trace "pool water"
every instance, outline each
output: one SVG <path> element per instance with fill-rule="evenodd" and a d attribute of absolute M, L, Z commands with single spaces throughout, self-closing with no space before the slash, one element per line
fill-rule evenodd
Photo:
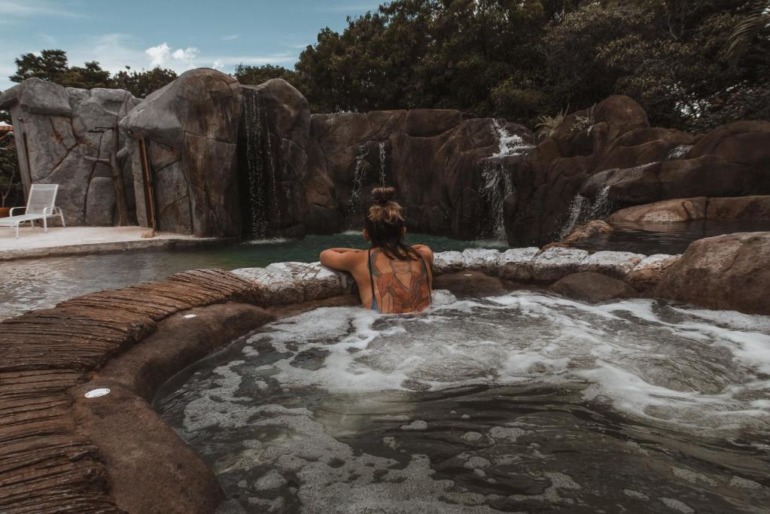
<path fill-rule="evenodd" d="M 365 248 L 365 244 L 360 232 L 349 232 L 330 236 L 310 236 L 296 240 L 264 240 L 217 248 L 169 251 L 148 251 L 82 256 L 21 260 L 0 263 L 0 320 L 21 314 L 25 311 L 52 307 L 63 300 L 89 293 L 109 289 L 117 289 L 139 283 L 162 279 L 174 273 L 191 269 L 212 268 L 234 269 L 244 267 L 263 267 L 271 263 L 292 261 L 315 262 L 323 249 L 331 247 Z M 506 248 L 500 241 L 462 241 L 441 237 L 409 234 L 406 239 L 408 244 L 427 243 L 435 252 L 479 247 Z"/>
<path fill-rule="evenodd" d="M 518 512 L 765 512 L 770 502 L 770 317 L 682 308 L 646 299 L 594 306 L 538 293 L 524 292 L 477 300 L 458 301 L 439 291 L 433 308 L 423 316 L 382 316 L 359 308 L 324 308 L 273 323 L 187 370 L 167 385 L 155 404 L 160 413 L 214 469 L 229 496 L 249 512 L 381 512 L 385 513 Z"/>

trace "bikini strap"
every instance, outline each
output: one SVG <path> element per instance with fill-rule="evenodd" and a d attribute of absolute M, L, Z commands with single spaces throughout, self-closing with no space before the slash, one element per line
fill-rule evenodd
<path fill-rule="evenodd" d="M 375 292 L 373 276 L 374 274 L 373 270 L 372 257 L 372 253 L 371 248 L 367 250 L 368 262 L 368 267 L 370 275 L 371 290 L 372 296 L 372 303 L 376 302 L 375 301 Z"/>
<path fill-rule="evenodd" d="M 423 269 L 425 273 L 426 279 L 429 285 L 429 306 L 432 305 L 432 289 L 431 276 L 427 268 L 427 263 L 422 255 L 419 251 L 415 251 L 417 254 L 422 264 Z"/>

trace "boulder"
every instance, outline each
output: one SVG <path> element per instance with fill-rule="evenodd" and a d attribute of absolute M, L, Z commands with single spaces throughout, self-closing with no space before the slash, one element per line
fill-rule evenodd
<path fill-rule="evenodd" d="M 678 261 L 680 257 L 679 255 L 655 254 L 645 258 L 631 270 L 626 277 L 626 281 L 635 289 L 640 292 L 647 293 L 652 291 L 661 281 L 668 268 Z"/>
<path fill-rule="evenodd" d="M 434 253 L 434 256 L 432 268 L 434 275 L 438 275 L 457 272 L 463 269 L 464 265 L 463 253 L 456 251 L 447 251 L 443 252 Z"/>
<path fill-rule="evenodd" d="M 770 220 L 770 196 L 744 196 L 746 197 L 726 198 L 710 198 L 707 203 L 706 210 L 706 219 L 713 220 L 745 220 L 749 221 L 766 220 Z"/>
<path fill-rule="evenodd" d="M 160 211 L 156 220 L 159 229 L 191 234 L 201 237 L 239 236 L 241 225 L 240 203 L 238 193 L 236 147 L 240 114 L 240 88 L 236 80 L 230 76 L 211 69 L 197 69 L 183 73 L 173 82 L 150 95 L 120 123 L 136 139 L 145 140 L 145 147 L 156 147 L 155 152 L 148 152 L 149 165 L 155 187 L 155 201 L 162 199 L 165 205 L 155 205 Z M 146 211 L 143 182 L 135 183 L 137 210 Z M 141 145 L 133 145 L 132 153 L 141 152 Z M 141 164 L 141 156 L 132 160 Z M 142 178 L 142 174 L 134 172 L 135 177 Z"/>
<path fill-rule="evenodd" d="M 746 196 L 742 197 L 716 198 L 703 197 L 668 200 L 628 208 L 617 211 L 606 219 L 611 223 L 662 223 L 685 222 L 700 220 L 747 221 L 770 220 L 770 196 Z"/>
<path fill-rule="evenodd" d="M 646 256 L 629 252 L 600 251 L 591 255 L 582 261 L 579 267 L 580 272 L 591 272 L 600 273 L 615 278 L 623 280 Z"/>
<path fill-rule="evenodd" d="M 571 298 L 583 301 L 594 302 L 601 302 L 619 298 L 626 298 L 634 295 L 634 290 L 624 282 L 615 278 L 609 277 L 601 273 L 589 272 L 580 272 L 567 275 L 549 287 L 549 291 Z"/>
<path fill-rule="evenodd" d="M 541 250 L 536 247 L 530 247 L 528 248 L 522 248 L 510 249 L 503 252 L 499 259 L 499 271 L 498 273 L 501 278 L 518 282 L 527 282 L 532 280 L 532 264 L 534 259 Z"/>
<path fill-rule="evenodd" d="M 748 313 L 770 314 L 770 297 L 767 293 L 770 289 L 770 232 L 757 232 L 753 233 L 738 233 L 703 239 L 693 242 L 679 260 L 668 268 L 656 290 L 658 296 L 714 309 L 730 309 Z"/>
<path fill-rule="evenodd" d="M 126 159 L 127 134 L 118 128 L 118 123 L 139 101 L 125 90 L 65 88 L 54 83 L 34 78 L 27 80 L 5 92 L 0 99 L 1 108 L 10 110 L 16 133 L 22 183 L 27 190 L 34 183 L 58 183 L 57 205 L 63 210 L 67 225 L 90 225 L 111 226 L 117 221 L 116 210 L 118 192 L 125 195 L 122 203 L 128 207 L 121 221 L 135 223 L 133 183 Z M 119 170 L 115 181 L 111 164 L 113 153 L 117 159 Z"/>
<path fill-rule="evenodd" d="M 433 287 L 436 290 L 448 290 L 458 298 L 479 298 L 491 296 L 497 296 L 505 294 L 507 291 L 502 282 L 496 277 L 489 276 L 479 271 L 461 271 L 461 272 L 445 274 L 435 277 Z"/>
<path fill-rule="evenodd" d="M 242 109 L 238 139 L 238 168 L 241 193 L 240 200 L 244 209 L 244 236 L 250 238 L 279 237 L 304 234 L 308 222 L 317 233 L 323 230 L 325 215 L 317 213 L 324 208 L 337 208 L 332 199 L 332 184 L 321 174 L 308 172 L 313 168 L 311 161 L 320 158 L 310 144 L 311 115 L 307 100 L 299 91 L 282 79 L 273 79 L 257 86 L 242 86 L 240 92 Z"/>
<path fill-rule="evenodd" d="M 284 305 L 308 301 L 320 300 L 354 291 L 354 282 L 349 274 L 333 271 L 317 263 L 286 262 L 271 264 L 265 268 L 245 268 L 233 270 L 236 275 L 260 286 L 260 303 L 268 306 Z"/>
<path fill-rule="evenodd" d="M 593 220 L 577 227 L 566 237 L 561 240 L 561 242 L 568 245 L 580 242 L 600 235 L 613 233 L 614 229 L 610 224 L 602 220 Z"/>
<path fill-rule="evenodd" d="M 690 198 L 670 200 L 644 205 L 626 208 L 614 213 L 606 220 L 611 223 L 660 223 L 685 222 L 705 219 L 706 213 L 707 197 Z"/>
<path fill-rule="evenodd" d="M 479 271 L 489 275 L 497 275 L 498 271 L 498 265 L 500 258 L 500 252 L 492 249 L 467 249 L 462 252 L 464 268 L 468 270 Z"/>
<path fill-rule="evenodd" d="M 363 204 L 370 189 L 379 184 L 397 185 L 399 201 L 407 210 L 409 230 L 461 238 L 493 237 L 497 233 L 504 198 L 514 193 L 507 185 L 515 169 L 526 166 L 526 159 L 518 147 L 501 149 L 503 139 L 514 137 L 523 149 L 533 141 L 533 133 L 524 127 L 488 119 L 463 119 L 459 111 L 422 109 L 413 111 L 382 111 L 313 115 L 311 119 L 311 145 L 308 177 L 313 181 L 314 197 L 323 199 L 309 207 L 308 213 L 339 230 L 362 225 Z M 518 154 L 502 156 L 507 152 Z"/>
<path fill-rule="evenodd" d="M 534 260 L 532 264 L 532 277 L 535 281 L 544 282 L 554 282 L 570 274 L 578 272 L 581 264 L 590 255 L 587 251 L 578 249 L 558 247 L 551 247 L 541 252 Z"/>
<path fill-rule="evenodd" d="M 588 109 L 568 115 L 552 136 L 544 140 L 528 156 L 529 169 L 512 174 L 515 197 L 506 202 L 504 213 L 506 235 L 510 245 L 531 244 L 542 245 L 565 236 L 575 224 L 602 216 L 590 216 L 599 203 L 610 211 L 667 200 L 676 200 L 656 212 L 634 211 L 633 216 L 658 221 L 677 221 L 702 218 L 700 205 L 683 205 L 681 199 L 770 195 L 770 121 L 734 122 L 698 138 L 681 131 L 650 126 L 642 108 L 629 97 L 613 96 Z"/>

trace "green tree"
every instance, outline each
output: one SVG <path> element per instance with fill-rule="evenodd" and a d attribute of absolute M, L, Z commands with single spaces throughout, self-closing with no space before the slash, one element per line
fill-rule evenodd
<path fill-rule="evenodd" d="M 288 82 L 298 89 L 300 86 L 300 81 L 296 72 L 279 66 L 269 65 L 255 66 L 240 64 L 236 66 L 233 76 L 242 84 L 251 85 L 258 85 L 272 79 L 279 78 Z"/>
<path fill-rule="evenodd" d="M 23 54 L 15 60 L 17 68 L 17 73 L 8 78 L 13 82 L 19 82 L 34 77 L 53 82 L 60 83 L 63 78 L 69 70 L 66 52 L 62 50 L 42 50 L 39 56 L 32 53 Z"/>
<path fill-rule="evenodd" d="M 19 166 L 16 146 L 13 143 L 7 144 L 0 140 L 0 207 L 5 207 L 10 205 L 14 205 L 20 200 L 21 188 Z"/>
<path fill-rule="evenodd" d="M 68 60 L 65 50 L 42 50 L 38 56 L 32 53 L 23 54 L 15 60 L 17 67 L 17 72 L 9 78 L 13 82 L 19 82 L 34 77 L 53 82 L 66 87 L 73 87 L 89 89 L 99 87 L 111 87 L 112 83 L 109 72 L 101 68 L 98 62 L 92 61 L 86 62 L 83 67 L 68 66 Z"/>
<path fill-rule="evenodd" d="M 173 70 L 157 67 L 150 70 L 137 71 L 133 71 L 127 65 L 125 69 L 114 75 L 111 82 L 113 87 L 124 89 L 128 91 L 136 97 L 140 98 L 144 98 L 153 92 L 165 86 L 177 78 L 177 74 Z"/>

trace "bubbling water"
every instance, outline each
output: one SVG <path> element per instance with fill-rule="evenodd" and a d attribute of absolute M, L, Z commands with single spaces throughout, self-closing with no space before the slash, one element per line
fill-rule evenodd
<path fill-rule="evenodd" d="M 760 512 L 770 501 L 770 318 L 688 309 L 641 299 L 594 306 L 546 295 L 522 292 L 474 301 L 437 300 L 429 313 L 419 316 L 383 316 L 357 308 L 323 308 L 273 323 L 221 354 L 198 364 L 186 383 L 159 402 L 161 412 L 215 469 L 228 493 L 247 510 L 257 512 L 430 512 L 567 511 Z"/>

